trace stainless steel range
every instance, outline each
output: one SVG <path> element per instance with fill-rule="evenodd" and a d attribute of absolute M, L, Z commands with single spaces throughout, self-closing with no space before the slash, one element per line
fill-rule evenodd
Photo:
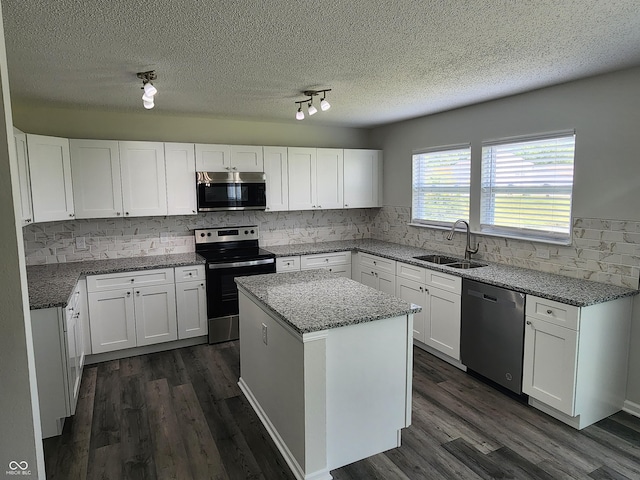
<path fill-rule="evenodd" d="M 239 338 L 238 317 L 238 293 L 234 277 L 270 273 L 275 273 L 275 254 L 259 248 L 259 230 L 257 225 L 223 227 L 195 230 L 195 251 L 206 259 L 207 308 L 209 327 L 209 343 L 218 343 Z"/>

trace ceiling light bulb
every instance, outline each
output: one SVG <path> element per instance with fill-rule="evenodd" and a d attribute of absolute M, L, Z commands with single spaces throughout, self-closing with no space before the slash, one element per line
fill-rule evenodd
<path fill-rule="evenodd" d="M 145 83 L 143 88 L 146 96 L 151 97 L 152 97 L 157 94 L 157 90 L 150 82 L 146 82 L 148 83 Z"/>
<path fill-rule="evenodd" d="M 331 106 L 328 101 L 324 98 L 323 97 L 320 103 L 321 110 L 324 111 L 328 110 Z"/>
<path fill-rule="evenodd" d="M 153 103 L 154 101 L 154 97 L 146 94 L 145 92 L 142 97 L 143 102 L 149 102 Z"/>
<path fill-rule="evenodd" d="M 310 116 L 315 114 L 317 111 L 316 107 L 311 103 L 309 103 L 308 106 L 308 112 Z"/>
<path fill-rule="evenodd" d="M 154 108 L 154 104 L 153 100 L 150 101 L 144 100 L 143 103 L 144 108 L 146 109 L 150 109 Z"/>
<path fill-rule="evenodd" d="M 296 119 L 299 120 L 303 120 L 304 118 L 304 113 L 302 111 L 301 107 L 300 107 L 297 112 L 296 115 Z"/>

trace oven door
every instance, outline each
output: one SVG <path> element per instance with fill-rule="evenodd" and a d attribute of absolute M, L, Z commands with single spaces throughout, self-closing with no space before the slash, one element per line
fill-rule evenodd
<path fill-rule="evenodd" d="M 209 323 L 209 343 L 215 343 L 238 338 L 238 293 L 235 277 L 271 273 L 276 273 L 275 258 L 264 258 L 260 259 L 227 263 L 208 263 L 206 272 L 207 292 L 207 308 Z"/>

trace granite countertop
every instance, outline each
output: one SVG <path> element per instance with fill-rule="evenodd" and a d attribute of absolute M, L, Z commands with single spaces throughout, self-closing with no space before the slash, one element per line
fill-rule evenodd
<path fill-rule="evenodd" d="M 418 260 L 412 257 L 430 254 L 451 254 L 371 239 L 362 240 L 339 241 L 281 246 L 270 246 L 262 247 L 279 257 L 336 252 L 348 250 L 363 252 L 406 263 L 431 269 L 528 294 L 580 307 L 587 306 L 638 294 L 637 290 L 580 279 L 479 260 L 487 266 L 466 270 L 462 270 Z"/>
<path fill-rule="evenodd" d="M 192 253 L 162 255 L 156 256 L 134 257 L 43 265 L 31 266 L 27 267 L 27 274 L 30 309 L 40 309 L 66 306 L 69 298 L 80 276 L 155 269 L 200 264 L 204 264 L 206 260 L 194 252 Z"/>
<path fill-rule="evenodd" d="M 339 277 L 324 270 L 311 270 L 307 271 L 239 277 L 235 279 L 237 284 L 260 302 L 277 317 L 283 320 L 299 333 L 303 334 L 404 315 L 421 311 L 421 307 L 376 290 L 348 278 Z"/>

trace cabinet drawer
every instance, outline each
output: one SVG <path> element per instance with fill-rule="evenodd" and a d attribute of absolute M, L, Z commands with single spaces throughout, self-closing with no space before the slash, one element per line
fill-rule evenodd
<path fill-rule="evenodd" d="M 360 260 L 360 264 L 362 268 L 376 269 L 376 270 L 389 273 L 396 275 L 396 261 L 377 256 L 364 253 L 361 253 Z"/>
<path fill-rule="evenodd" d="M 98 292 L 118 289 L 129 286 L 143 286 L 167 284 L 174 283 L 174 268 L 168 268 L 166 269 L 159 269 L 140 271 L 118 273 L 89 276 L 87 278 L 87 288 L 88 292 Z"/>
<path fill-rule="evenodd" d="M 579 330 L 579 326 L 580 308 L 551 300 L 545 299 L 531 295 L 527 295 L 525 309 L 526 315 L 544 320 L 553 324 L 561 326 L 575 330 Z"/>
<path fill-rule="evenodd" d="M 205 280 L 205 265 L 190 265 L 192 266 L 175 267 L 175 282 L 179 283 L 198 280 Z"/>
<path fill-rule="evenodd" d="M 290 257 L 282 257 L 276 258 L 276 272 L 300 271 L 300 256 L 292 256 Z"/>
<path fill-rule="evenodd" d="M 396 270 L 396 274 L 398 277 L 422 283 L 424 283 L 426 279 L 426 270 L 425 268 L 400 262 L 397 262 Z"/>
<path fill-rule="evenodd" d="M 333 265 L 343 265 L 351 263 L 351 254 L 350 250 L 345 252 L 340 252 L 324 254 L 310 255 L 305 255 L 300 257 L 300 261 L 301 269 L 310 269 L 330 266 Z"/>
<path fill-rule="evenodd" d="M 339 266 L 322 267 L 325 269 L 330 272 L 342 277 L 351 278 L 351 266 L 349 265 L 337 265 Z"/>
<path fill-rule="evenodd" d="M 435 287 L 456 293 L 461 294 L 461 288 L 462 278 L 436 271 L 426 269 L 426 277 L 425 281 L 426 285 Z"/>

